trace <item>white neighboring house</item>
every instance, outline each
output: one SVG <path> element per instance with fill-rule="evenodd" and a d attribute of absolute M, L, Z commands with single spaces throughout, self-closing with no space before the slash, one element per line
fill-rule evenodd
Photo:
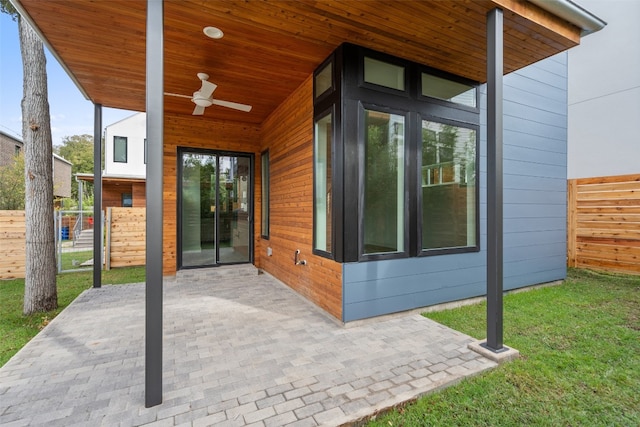
<path fill-rule="evenodd" d="M 103 172 L 103 178 L 140 178 L 144 179 L 146 176 L 146 113 L 137 113 L 105 127 L 105 168 Z"/>
<path fill-rule="evenodd" d="M 640 0 L 580 0 L 580 4 L 607 22 L 606 30 L 582 39 L 580 45 L 570 50 L 568 56 L 569 71 L 568 88 L 568 179 L 634 174 L 640 173 L 640 27 L 637 22 L 640 17 Z"/>
<path fill-rule="evenodd" d="M 105 127 L 104 135 L 105 155 L 105 165 L 102 175 L 102 205 L 105 210 L 110 207 L 144 207 L 146 202 L 145 194 L 146 162 L 146 113 L 136 113 L 128 117 Z M 76 174 L 77 180 L 92 182 L 94 178 L 93 174 Z"/>

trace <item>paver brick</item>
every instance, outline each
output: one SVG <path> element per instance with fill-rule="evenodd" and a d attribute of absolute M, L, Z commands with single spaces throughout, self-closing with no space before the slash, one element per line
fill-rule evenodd
<path fill-rule="evenodd" d="M 305 404 L 302 399 L 298 398 L 295 399 L 290 401 L 286 401 L 282 403 L 278 404 L 274 406 L 275 411 L 279 414 L 295 410 L 304 406 Z"/>
<path fill-rule="evenodd" d="M 343 419 L 341 418 L 345 415 L 342 409 L 338 407 L 332 409 L 315 414 L 313 417 L 319 424 L 338 424 L 332 421 Z"/>
<path fill-rule="evenodd" d="M 278 427 L 292 423 L 298 420 L 294 413 L 291 411 L 287 412 L 263 420 L 266 427 Z"/>
<path fill-rule="evenodd" d="M 293 411 L 299 419 L 301 419 L 313 416 L 315 414 L 324 410 L 323 406 L 318 402 L 312 404 L 304 406 Z"/>
<path fill-rule="evenodd" d="M 227 419 L 224 412 L 220 412 L 215 414 L 209 415 L 199 418 L 193 420 L 192 425 L 194 427 L 204 427 L 217 425 L 223 421 Z"/>
<path fill-rule="evenodd" d="M 266 408 L 255 411 L 244 415 L 245 422 L 249 424 L 257 422 L 276 415 L 276 412 L 273 407 L 266 407 Z"/>
<path fill-rule="evenodd" d="M 415 314 L 376 319 L 345 328 L 341 327 L 301 299 L 287 287 L 267 275 L 240 275 L 236 269 L 225 267 L 181 275 L 164 283 L 164 392 L 162 405 L 144 409 L 144 284 L 109 286 L 84 292 L 8 363 L 0 369 L 0 425 L 33 425 L 47 421 L 52 425 L 162 425 L 271 426 L 290 425 L 300 427 L 341 422 L 363 416 L 380 407 L 445 384 L 462 376 L 479 372 L 496 364 L 466 349 L 471 338 Z"/>

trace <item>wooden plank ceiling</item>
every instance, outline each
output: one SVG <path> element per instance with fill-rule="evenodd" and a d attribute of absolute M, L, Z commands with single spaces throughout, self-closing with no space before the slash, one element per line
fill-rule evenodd
<path fill-rule="evenodd" d="M 578 44 L 580 29 L 522 0 L 353 1 L 310 0 L 286 1 L 205 1 L 167 0 L 165 4 L 165 91 L 189 95 L 200 88 L 197 72 L 209 73 L 211 81 L 218 84 L 214 98 L 253 105 L 250 114 L 218 106 L 207 107 L 203 117 L 260 124 L 340 43 L 349 42 L 398 56 L 482 82 L 485 78 L 485 18 L 487 11 L 498 5 L 505 8 L 505 72 L 512 71 Z M 145 44 L 146 0 L 55 1 L 19 0 L 25 10 L 93 102 L 108 107 L 145 111 Z M 189 99 L 165 96 L 165 110 L 172 113 L 191 114 L 194 106 Z M 226 34 L 219 40 L 208 39 L 202 31 L 205 26 L 216 26 Z"/>

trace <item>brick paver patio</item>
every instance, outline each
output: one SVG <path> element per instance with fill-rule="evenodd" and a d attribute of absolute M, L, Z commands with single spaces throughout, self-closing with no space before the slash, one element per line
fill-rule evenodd
<path fill-rule="evenodd" d="M 7 426 L 127 426 L 138 425 L 161 426 L 307 426 L 348 424 L 379 411 L 493 367 L 495 363 L 466 348 L 473 339 L 413 313 L 379 318 L 344 328 L 269 275 L 243 275 L 243 268 L 191 271 L 165 283 L 164 316 L 164 402 L 154 408 L 144 408 L 144 284 L 110 286 L 87 290 L 0 370 L 0 425 Z"/>

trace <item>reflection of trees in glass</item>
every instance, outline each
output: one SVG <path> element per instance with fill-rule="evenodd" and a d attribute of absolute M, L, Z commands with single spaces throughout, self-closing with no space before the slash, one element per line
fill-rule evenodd
<path fill-rule="evenodd" d="M 422 167 L 440 165 L 440 168 L 429 168 L 429 172 L 423 171 L 431 174 L 431 184 L 457 182 L 461 184 L 475 182 L 475 155 L 476 139 L 474 130 L 445 124 L 423 121 L 422 132 Z"/>
<path fill-rule="evenodd" d="M 183 182 L 184 188 L 189 188 L 193 194 L 184 195 L 193 202 L 199 199 L 199 210 L 202 218 L 214 216 L 211 208 L 215 203 L 215 191 L 213 183 L 215 182 L 215 173 L 216 165 L 214 156 L 190 154 L 185 154 L 183 162 Z"/>
<path fill-rule="evenodd" d="M 397 223 L 399 212 L 398 191 L 400 177 L 403 173 L 399 168 L 403 160 L 399 156 L 403 149 L 402 138 L 404 131 L 403 122 L 393 115 L 367 110 L 365 126 L 365 198 L 364 205 L 365 253 L 392 251 L 398 250 L 398 230 Z"/>
<path fill-rule="evenodd" d="M 476 170 L 475 160 L 476 146 L 476 132 L 471 129 L 433 122 L 423 121 L 422 126 L 423 145 L 422 149 L 423 183 L 422 217 L 423 233 L 423 249 L 468 246 L 470 237 L 475 233 L 475 193 L 474 189 Z"/>

